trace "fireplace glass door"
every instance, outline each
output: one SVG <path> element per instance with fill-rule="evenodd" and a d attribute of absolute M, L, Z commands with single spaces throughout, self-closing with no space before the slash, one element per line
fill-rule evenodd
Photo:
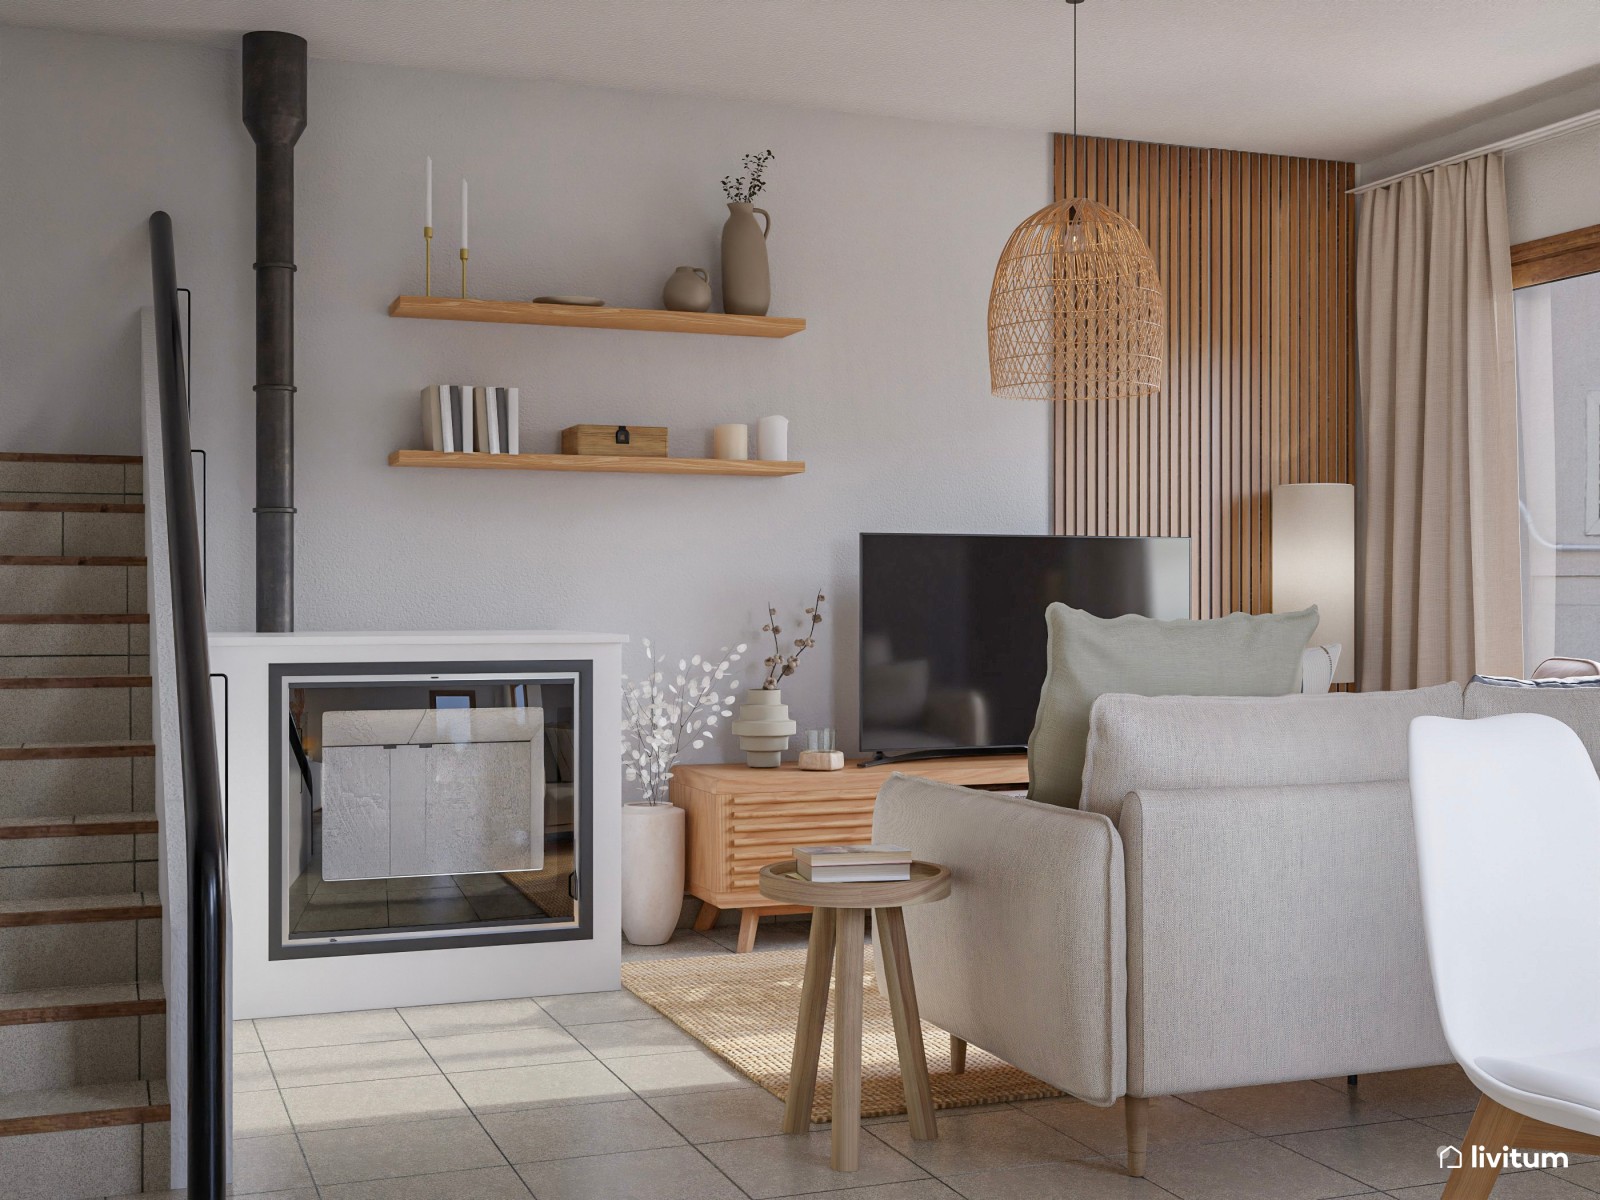
<path fill-rule="evenodd" d="M 396 675 L 364 667 L 351 675 L 320 665 L 279 672 L 279 782 L 274 906 L 280 957 L 401 949 L 582 935 L 587 823 L 580 672 Z"/>

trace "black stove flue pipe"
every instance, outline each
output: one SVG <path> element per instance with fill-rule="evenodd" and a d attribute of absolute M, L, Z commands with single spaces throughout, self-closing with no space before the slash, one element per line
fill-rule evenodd
<path fill-rule="evenodd" d="M 307 124 L 307 43 L 302 37 L 282 32 L 258 31 L 243 36 L 243 120 L 256 145 L 256 382 L 254 388 L 256 407 L 256 629 L 261 632 L 288 632 L 294 629 L 294 319 L 293 315 L 294 249 L 294 146 Z"/>

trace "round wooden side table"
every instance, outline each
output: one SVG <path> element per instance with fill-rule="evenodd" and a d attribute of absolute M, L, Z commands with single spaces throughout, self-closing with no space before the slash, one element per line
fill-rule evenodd
<path fill-rule="evenodd" d="M 762 867 L 759 880 L 761 895 L 781 903 L 812 906 L 813 914 L 783 1128 L 788 1135 L 808 1132 L 829 993 L 829 967 L 833 966 L 835 994 L 832 1111 L 832 1167 L 838 1171 L 857 1171 L 859 1159 L 865 913 L 872 909 L 878 962 L 889 996 L 912 1138 L 925 1141 L 938 1138 L 902 910 L 904 906 L 940 900 L 950 893 L 949 869 L 927 862 L 914 862 L 910 880 L 856 883 L 815 882 L 795 877 L 796 862 L 787 860 Z"/>

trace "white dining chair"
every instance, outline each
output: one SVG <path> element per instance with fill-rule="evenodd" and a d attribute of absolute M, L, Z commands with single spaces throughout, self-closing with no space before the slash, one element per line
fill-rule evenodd
<path fill-rule="evenodd" d="M 1515 1149 L 1522 1161 L 1542 1153 L 1600 1153 L 1600 779 L 1577 734 L 1559 721 L 1540 715 L 1519 713 L 1469 721 L 1419 716 L 1410 726 L 1410 773 L 1426 937 L 1437 1005 L 1451 1052 L 1482 1094 L 1444 1192 L 1445 1200 L 1487 1198 Z"/>

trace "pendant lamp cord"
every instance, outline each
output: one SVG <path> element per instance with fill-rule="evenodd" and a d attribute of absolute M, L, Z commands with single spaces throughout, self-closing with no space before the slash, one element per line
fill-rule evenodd
<path fill-rule="evenodd" d="M 1079 3 L 1069 0 L 1072 9 L 1073 19 L 1073 30 L 1072 34 L 1073 46 L 1072 94 L 1073 98 L 1073 136 L 1075 141 L 1078 134 L 1078 15 Z"/>

